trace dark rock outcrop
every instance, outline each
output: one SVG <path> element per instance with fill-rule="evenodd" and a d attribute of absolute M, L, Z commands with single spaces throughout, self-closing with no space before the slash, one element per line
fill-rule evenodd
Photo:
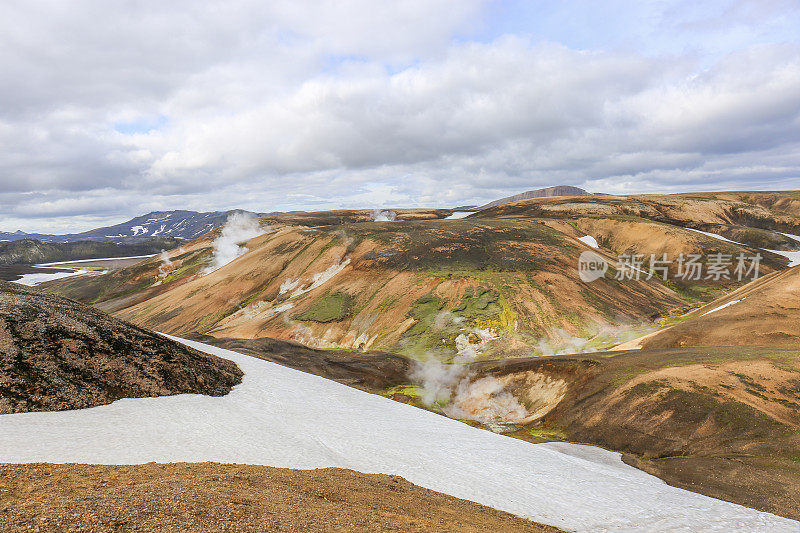
<path fill-rule="evenodd" d="M 194 393 L 220 396 L 229 392 L 234 385 L 240 383 L 243 374 L 235 363 L 192 349 L 154 333 L 116 319 L 104 313 L 71 300 L 47 294 L 11 283 L 0 282 L 0 414 L 33 411 L 51 411 L 83 408 L 107 404 L 122 398 L 161 396 L 183 393 Z"/>

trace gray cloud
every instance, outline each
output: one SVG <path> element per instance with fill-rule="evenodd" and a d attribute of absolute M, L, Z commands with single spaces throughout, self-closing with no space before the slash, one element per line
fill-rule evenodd
<path fill-rule="evenodd" d="M 453 39 L 453 35 L 469 35 L 482 16 L 483 1 L 412 0 L 378 6 L 367 1 L 197 3 L 188 2 L 117 4 L 98 0 L 69 3 L 30 1 L 5 3 L 0 18 L 0 66 L 9 81 L 0 88 L 0 229 L 48 230 L 53 224 L 79 230 L 153 209 L 279 209 L 432 205 L 445 206 L 484 201 L 529 188 L 565 183 L 605 192 L 660 192 L 707 189 L 799 188 L 800 171 L 800 38 L 768 43 L 741 37 L 743 27 L 758 37 L 765 26 L 775 29 L 782 2 L 729 1 L 718 16 L 696 11 L 681 19 L 682 1 L 671 16 L 660 10 L 661 26 L 692 33 L 692 50 L 684 54 L 644 54 L 618 49 L 579 50 L 529 37 L 501 36 L 483 40 Z M 697 54 L 698 34 L 707 32 L 714 61 Z"/>

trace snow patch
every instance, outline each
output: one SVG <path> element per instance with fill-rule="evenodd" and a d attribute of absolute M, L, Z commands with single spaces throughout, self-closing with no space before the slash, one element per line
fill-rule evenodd
<path fill-rule="evenodd" d="M 190 346 L 236 362 L 245 373 L 243 382 L 224 397 L 185 394 L 154 398 L 123 399 L 108 405 L 81 410 L 0 415 L 0 462 L 15 463 L 39 462 L 105 464 L 141 464 L 149 462 L 202 462 L 241 463 L 300 469 L 339 467 L 365 472 L 398 475 L 418 485 L 572 531 L 746 531 L 797 532 L 799 522 L 669 486 L 657 478 L 623 463 L 619 454 L 588 446 L 563 443 L 533 444 L 471 427 L 466 424 L 306 373 L 197 342 L 180 341 Z"/>
<path fill-rule="evenodd" d="M 454 211 L 452 214 L 444 218 L 445 220 L 450 219 L 461 219 L 465 218 L 471 214 L 473 213 L 470 211 Z"/>
<path fill-rule="evenodd" d="M 741 301 L 745 299 L 746 298 L 742 298 L 742 299 L 733 300 L 717 307 L 710 310 L 704 313 L 700 316 L 705 316 L 709 314 L 726 308 L 740 302 Z"/>
<path fill-rule="evenodd" d="M 55 280 L 82 274 L 90 272 L 86 270 L 74 270 L 76 271 L 69 272 L 35 273 L 25 274 L 19 279 L 12 282 L 28 286 L 35 286 L 42 283 Z"/>
<path fill-rule="evenodd" d="M 705 235 L 712 238 L 722 241 L 739 245 L 746 246 L 742 243 L 737 242 L 726 238 L 720 235 L 691 228 L 684 228 L 684 229 Z"/>
<path fill-rule="evenodd" d="M 800 251 L 787 251 L 777 250 L 763 249 L 775 254 L 780 255 L 789 259 L 789 267 L 800 265 Z"/>
<path fill-rule="evenodd" d="M 593 237 L 589 235 L 588 235 L 583 236 L 576 239 L 591 247 L 596 249 L 600 247 L 599 246 L 597 240 Z"/>
<path fill-rule="evenodd" d="M 800 265 L 800 251 L 785 251 L 762 248 L 762 250 L 783 256 L 789 260 L 789 267 Z M 711 233 L 689 228 L 684 228 L 692 231 L 697 232 L 719 240 L 742 246 L 747 246 L 749 245 L 730 240 L 722 236 Z M 783 235 L 800 241 L 800 236 L 796 236 L 791 234 L 782 233 Z"/>
<path fill-rule="evenodd" d="M 141 234 L 143 235 L 148 233 L 148 229 L 143 226 L 138 225 L 130 227 L 132 232 L 133 232 L 133 236 L 137 236 Z"/>

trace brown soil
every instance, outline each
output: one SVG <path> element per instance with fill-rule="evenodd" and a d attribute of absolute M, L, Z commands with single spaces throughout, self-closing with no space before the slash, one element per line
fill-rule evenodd
<path fill-rule="evenodd" d="M 560 329 L 578 336 L 599 324 L 637 323 L 686 306 L 681 296 L 658 280 L 625 282 L 608 279 L 595 281 L 590 289 L 577 277 L 577 259 L 586 246 L 565 233 L 531 221 L 493 221 L 464 219 L 382 223 L 368 222 L 310 228 L 283 225 L 247 243 L 249 252 L 225 267 L 204 276 L 197 273 L 209 244 L 206 236 L 186 245 L 183 256 L 173 253 L 173 274 L 159 278 L 160 261 L 154 260 L 102 276 L 50 284 L 48 289 L 85 301 L 137 325 L 182 336 L 199 333 L 221 338 L 280 338 L 319 348 L 388 350 L 412 355 L 453 345 L 455 336 L 434 329 L 439 312 L 465 310 L 465 327 L 491 328 L 502 337 L 496 344 L 525 346 Z M 326 320 L 307 318 L 310 311 L 324 307 L 330 295 L 345 295 L 349 302 L 346 310 Z M 467 295 L 486 289 L 492 293 L 491 299 L 466 306 Z M 337 265 L 343 265 L 335 276 L 313 287 L 314 280 Z M 418 302 L 427 297 L 436 298 L 435 304 L 422 309 Z"/>
<path fill-rule="evenodd" d="M 480 218 L 510 217 L 515 218 L 571 218 L 584 216 L 621 218 L 634 217 L 681 226 L 694 227 L 698 224 L 722 224 L 781 231 L 796 234 L 800 233 L 800 192 L 796 191 L 767 192 L 686 193 L 667 195 L 644 195 L 538 198 L 505 204 L 481 211 L 471 217 Z"/>
<path fill-rule="evenodd" d="M 669 483 L 705 494 L 800 520 L 800 389 L 800 350 L 765 347 L 701 347 L 604 353 L 477 363 L 473 366 L 479 373 L 489 373 L 506 381 L 538 378 L 540 383 L 568 382 L 568 389 L 562 400 L 536 423 L 526 426 L 531 435 L 551 435 L 575 442 L 584 442 L 623 452 L 627 462 L 657 475 Z M 513 436 L 525 436 L 521 428 Z M 545 390 L 541 395 L 544 401 L 549 397 Z M 518 394 L 523 404 L 530 400 Z M 512 382 L 505 389 L 515 390 Z"/>
<path fill-rule="evenodd" d="M 233 362 L 194 350 L 156 334 L 126 323 L 79 303 L 7 282 L 0 282 L 0 413 L 78 409 L 110 403 L 121 398 L 159 396 L 183 393 L 194 393 L 218 396 L 226 394 L 241 381 L 242 372 Z"/>
<path fill-rule="evenodd" d="M 646 348 L 663 348 L 685 346 L 721 346 L 744 345 L 800 346 L 800 267 L 794 267 L 756 280 L 733 292 L 706 305 L 690 315 L 689 319 L 642 340 L 640 345 Z M 705 313 L 734 300 L 739 302 L 705 315 Z"/>
<path fill-rule="evenodd" d="M 327 378 L 368 392 L 379 393 L 396 386 L 407 383 L 411 363 L 409 359 L 392 353 L 376 351 L 361 352 L 313 349 L 297 343 L 269 338 L 247 339 L 238 339 L 216 338 L 205 335 L 191 335 L 189 338 L 223 348 L 277 363 L 292 368 Z"/>
<path fill-rule="evenodd" d="M 305 471 L 256 466 L 209 463 L 184 463 L 162 464 L 150 463 L 136 466 L 110 466 L 63 464 L 0 465 L 0 529 L 5 531 L 92 532 L 173 532 L 353 531 L 496 532 L 557 532 L 555 528 L 534 523 L 506 513 L 419 487 L 398 476 L 371 475 L 335 468 Z"/>

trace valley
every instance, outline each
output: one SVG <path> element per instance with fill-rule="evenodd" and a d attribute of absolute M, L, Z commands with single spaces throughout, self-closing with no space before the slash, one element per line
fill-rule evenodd
<path fill-rule="evenodd" d="M 590 444 L 620 453 L 622 461 L 683 489 L 784 517 L 800 519 L 800 472 L 795 451 L 800 445 L 800 313 L 792 255 L 800 250 L 800 210 L 796 193 L 711 193 L 686 195 L 543 197 L 505 203 L 452 219 L 449 210 L 422 210 L 302 212 L 239 220 L 237 229 L 222 227 L 161 254 L 117 265 L 113 270 L 43 282 L 37 289 L 77 300 L 139 327 L 205 343 L 192 345 L 247 365 L 242 353 L 398 402 L 523 446 Z M 672 260 L 659 269 L 626 270 L 619 257 L 693 256 L 705 264 L 729 256 L 728 275 L 681 276 L 682 263 Z M 149 445 L 144 440 L 123 459 L 88 450 L 59 456 L 44 451 L 4 459 L 10 461 L 137 462 Z M 589 251 L 609 264 L 603 276 L 587 283 L 578 274 L 578 258 Z M 177 453 L 171 448 L 160 457 L 169 461 L 232 461 L 234 453 Z M 555 521 L 545 512 L 498 507 L 550 525 L 586 531 L 588 525 Z M 496 506 L 400 469 L 390 471 L 422 486 Z M 736 278 L 733 257 L 757 256 L 758 271 Z M 252 463 L 307 468 L 302 461 L 254 456 Z M 352 459 L 318 463 L 353 468 Z M 248 453 L 239 445 L 236 458 Z"/>

